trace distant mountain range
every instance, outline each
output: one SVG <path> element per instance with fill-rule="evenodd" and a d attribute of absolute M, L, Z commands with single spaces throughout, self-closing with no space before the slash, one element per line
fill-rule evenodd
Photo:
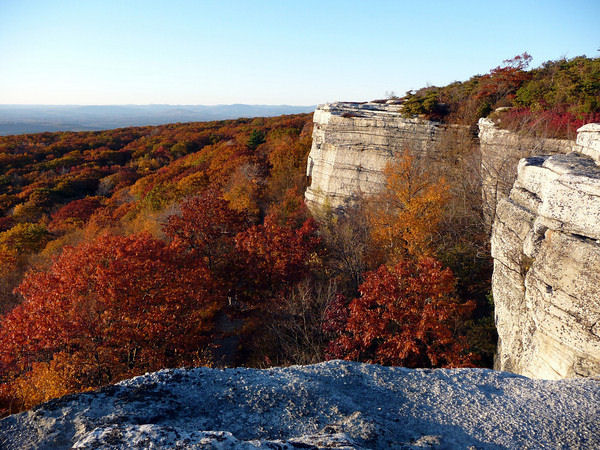
<path fill-rule="evenodd" d="M 263 117 L 312 112 L 316 106 L 261 105 L 231 104 L 233 105 L 76 105 L 0 105 L 0 135 L 32 133 L 51 131 L 88 131 L 109 129 L 132 126 L 157 125 L 169 123 L 220 120 L 244 117 Z"/>

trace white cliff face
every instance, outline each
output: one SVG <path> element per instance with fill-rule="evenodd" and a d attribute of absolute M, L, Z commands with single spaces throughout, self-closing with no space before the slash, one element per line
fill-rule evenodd
<path fill-rule="evenodd" d="M 386 165 L 407 148 L 419 155 L 429 151 L 438 140 L 443 129 L 438 123 L 416 119 L 408 119 L 401 116 L 401 106 L 393 104 L 367 103 L 332 103 L 318 106 L 314 114 L 313 143 L 308 160 L 307 175 L 312 180 L 304 195 L 309 205 L 328 205 L 335 208 L 345 205 L 358 195 L 375 193 L 382 189 L 384 180 L 382 172 Z"/>
<path fill-rule="evenodd" d="M 432 170 L 436 170 L 436 161 L 455 158 L 457 148 L 474 145 L 474 140 L 466 127 L 444 125 L 426 120 L 404 118 L 401 114 L 401 105 L 374 103 L 333 103 L 318 106 L 314 114 L 313 143 L 308 160 L 307 173 L 311 181 L 304 196 L 309 206 L 328 205 L 333 208 L 342 207 L 361 195 L 369 195 L 381 190 L 384 182 L 383 169 L 407 148 L 418 157 L 427 158 Z M 515 178 L 518 161 L 524 157 L 540 154 L 565 154 L 573 150 L 573 141 L 565 140 L 531 138 L 497 128 L 490 119 L 480 119 L 479 126 L 482 190 L 485 215 L 490 225 L 493 223 L 496 206 L 501 199 L 507 197 Z M 581 144 L 592 142 L 595 135 L 591 129 L 589 133 L 580 133 Z M 600 142 L 594 141 L 593 145 L 586 144 L 586 148 L 593 149 L 600 155 Z"/>
<path fill-rule="evenodd" d="M 535 378 L 554 379 L 582 376 L 600 376 L 600 168 L 593 159 L 581 154 L 566 154 L 522 159 L 518 166 L 518 176 L 508 198 L 499 201 L 492 236 L 492 255 L 494 259 L 493 291 L 499 343 L 495 369 L 511 371 Z M 587 142 L 598 142 L 592 138 Z"/>
<path fill-rule="evenodd" d="M 497 128 L 493 121 L 483 117 L 478 122 L 481 159 L 482 197 L 483 195 L 484 214 L 489 224 L 493 224 L 496 207 L 502 199 L 507 198 L 517 174 L 517 165 L 520 159 L 534 155 L 565 154 L 573 151 L 573 141 L 567 140 L 535 138 L 524 136 L 510 131 Z"/>
<path fill-rule="evenodd" d="M 577 147 L 575 150 L 589 156 L 597 162 L 600 162 L 600 123 L 591 123 L 585 125 L 577 130 Z"/>
<path fill-rule="evenodd" d="M 556 379 L 568 377 L 600 375 L 600 170 L 596 165 L 600 160 L 600 124 L 588 124 L 578 130 L 577 141 L 531 138 L 498 128 L 488 118 L 479 121 L 482 191 L 485 217 L 494 227 L 492 239 L 492 255 L 494 259 L 493 290 L 499 339 L 495 368 L 538 378 Z M 400 113 L 401 105 L 370 103 L 336 103 L 319 106 L 314 115 L 313 145 L 309 157 L 307 172 L 312 181 L 305 195 L 309 206 L 328 205 L 334 208 L 346 205 L 358 195 L 375 193 L 383 187 L 383 169 L 407 147 L 417 156 L 426 158 L 430 168 L 449 166 L 435 163 L 453 156 L 448 143 L 456 145 L 457 139 L 470 139 L 466 130 L 417 119 L 404 119 Z M 531 157 L 540 153 L 553 156 Z"/>

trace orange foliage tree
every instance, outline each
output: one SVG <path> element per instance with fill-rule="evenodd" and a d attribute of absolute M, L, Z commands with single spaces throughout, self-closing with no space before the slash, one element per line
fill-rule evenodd
<path fill-rule="evenodd" d="M 246 212 L 253 216 L 257 217 L 260 213 L 260 209 L 259 202 L 262 188 L 263 180 L 261 176 L 259 166 L 254 164 L 247 163 L 237 167 L 232 174 L 225 193 L 224 198 L 228 201 L 231 208 L 237 211 Z"/>
<path fill-rule="evenodd" d="M 268 157 L 269 163 L 271 167 L 268 183 L 268 195 L 272 200 L 277 201 L 284 197 L 287 191 L 294 188 L 302 192 L 305 190 L 306 178 L 305 174 L 308 154 L 310 150 L 312 141 L 311 136 L 307 135 L 298 137 L 288 133 L 276 137 L 269 141 L 270 150 Z"/>
<path fill-rule="evenodd" d="M 360 287 L 361 296 L 348 304 L 342 296 L 328 309 L 329 326 L 328 331 L 338 332 L 338 337 L 330 342 L 328 349 L 329 357 L 411 367 L 451 367 L 471 365 L 473 357 L 468 351 L 464 336 L 460 335 L 461 324 L 470 315 L 475 305 L 471 302 L 460 304 L 454 295 L 455 281 L 450 269 L 443 269 L 440 263 L 432 258 L 424 258 L 417 262 L 405 260 L 390 268 L 382 266 L 376 271 L 366 274 L 365 281 Z"/>
<path fill-rule="evenodd" d="M 375 260 L 384 263 L 394 263 L 407 257 L 418 257 L 432 254 L 435 235 L 445 205 L 448 199 L 448 187 L 443 179 L 437 179 L 424 173 L 418 166 L 409 151 L 405 151 L 398 161 L 387 166 L 385 170 L 385 189 L 370 200 L 367 206 L 367 213 L 372 243 L 376 254 Z"/>

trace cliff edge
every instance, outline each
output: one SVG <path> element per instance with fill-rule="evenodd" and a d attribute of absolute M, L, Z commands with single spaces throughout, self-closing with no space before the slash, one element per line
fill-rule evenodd
<path fill-rule="evenodd" d="M 333 208 L 343 207 L 361 194 L 372 194 L 381 190 L 384 181 L 383 170 L 398 154 L 408 148 L 419 156 L 433 151 L 435 143 L 439 141 L 445 129 L 437 123 L 418 119 L 408 119 L 401 116 L 401 105 L 380 103 L 341 103 L 321 104 L 315 109 L 312 147 L 308 159 L 307 175 L 310 181 L 305 197 L 309 206 L 327 205 Z"/>
<path fill-rule="evenodd" d="M 580 153 L 525 158 L 519 162 L 517 178 L 508 198 L 499 201 L 492 236 L 492 255 L 494 259 L 493 290 L 496 320 L 499 342 L 495 368 L 518 373 L 535 378 L 553 379 L 582 376 L 600 376 L 600 166 L 600 124 L 589 124 L 579 129 L 577 144 L 572 147 Z"/>

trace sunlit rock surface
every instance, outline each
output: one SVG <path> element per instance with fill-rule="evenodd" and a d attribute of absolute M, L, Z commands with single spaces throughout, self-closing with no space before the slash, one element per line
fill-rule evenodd
<path fill-rule="evenodd" d="M 42 405 L 29 412 L 11 416 L 0 421 L 0 448 L 7 449 L 119 448 L 269 448 L 276 449 L 311 448 L 472 448 L 485 449 L 514 448 L 600 448 L 598 421 L 600 414 L 600 381 L 589 379 L 550 381 L 531 380 L 517 375 L 481 369 L 414 370 L 336 361 L 316 365 L 264 370 L 242 369 L 217 370 L 208 368 L 167 370 L 135 378 L 95 392 L 68 396 Z"/>
<path fill-rule="evenodd" d="M 600 376 L 600 242 L 600 169 L 590 157 L 575 153 L 572 154 L 525 158 L 519 162 L 517 179 L 508 199 L 501 200 L 498 206 L 492 237 L 492 255 L 494 259 L 493 292 L 499 344 L 495 368 L 536 378 L 553 379 L 582 376 Z"/>
<path fill-rule="evenodd" d="M 440 140 L 445 129 L 436 123 L 419 119 L 408 119 L 401 116 L 401 105 L 374 103 L 332 103 L 318 106 L 314 114 L 313 142 L 308 161 L 307 174 L 311 181 L 304 196 L 310 206 L 327 205 L 333 208 L 342 207 L 358 195 L 375 193 L 381 190 L 384 181 L 383 170 L 386 165 L 407 148 L 420 155 L 433 151 L 436 142 Z"/>
<path fill-rule="evenodd" d="M 575 150 L 588 156 L 589 156 L 598 163 L 600 163 L 600 123 L 590 123 L 583 126 L 577 130 L 577 147 Z"/>
<path fill-rule="evenodd" d="M 566 154 L 573 150 L 574 142 L 569 140 L 537 138 L 525 136 L 506 130 L 498 128 L 491 119 L 483 118 L 478 122 L 481 159 L 482 193 L 484 201 L 484 213 L 489 223 L 493 223 L 496 207 L 500 201 L 508 196 L 517 175 L 517 164 L 521 158 L 537 155 Z"/>
<path fill-rule="evenodd" d="M 307 173 L 311 182 L 305 194 L 308 205 L 313 207 L 326 205 L 333 208 L 345 206 L 358 196 L 371 194 L 380 191 L 383 186 L 383 169 L 407 148 L 417 156 L 427 158 L 430 169 L 436 171 L 443 165 L 446 169 L 456 149 L 476 142 L 466 127 L 447 125 L 421 119 L 412 119 L 401 117 L 401 104 L 337 102 L 318 106 L 314 113 L 313 142 L 308 160 Z M 566 154 L 573 150 L 575 142 L 568 140 L 533 138 L 497 128 L 490 119 L 480 119 L 478 134 L 480 147 L 482 190 L 485 214 L 490 224 L 493 222 L 496 205 L 501 199 L 506 198 L 516 177 L 517 164 L 521 158 L 541 154 Z M 590 133 L 580 133 L 578 138 L 588 151 L 600 154 L 600 143 L 590 127 Z M 478 177 L 479 173 L 473 172 L 472 177 Z"/>

